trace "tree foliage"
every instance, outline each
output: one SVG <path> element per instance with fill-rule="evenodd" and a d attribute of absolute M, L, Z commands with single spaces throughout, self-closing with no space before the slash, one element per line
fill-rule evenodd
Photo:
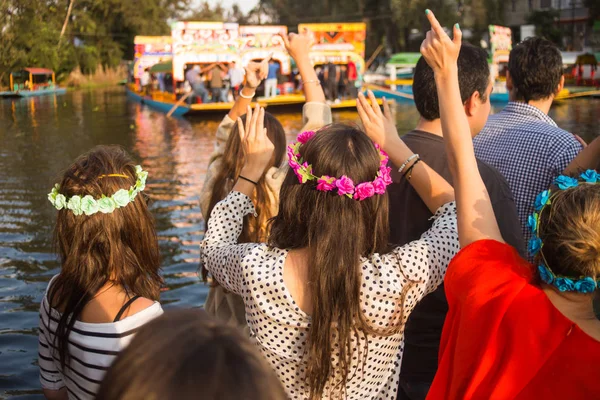
<path fill-rule="evenodd" d="M 187 9 L 189 0 L 1 0 L 0 5 L 0 78 L 6 83 L 6 77 L 9 72 L 22 67 L 35 66 L 50 68 L 56 71 L 60 77 L 69 73 L 77 66 L 85 73 L 91 73 L 99 66 L 114 67 L 120 63 L 123 58 L 131 58 L 133 54 L 133 36 L 138 35 L 158 35 L 171 33 L 167 21 L 171 18 L 175 18 Z M 61 30 L 71 1 L 73 1 L 72 12 L 69 17 L 64 37 L 59 40 Z"/>
<path fill-rule="evenodd" d="M 563 37 L 563 32 L 559 27 L 557 22 L 560 17 L 560 11 L 551 9 L 553 10 L 538 10 L 533 12 L 527 16 L 526 21 L 528 24 L 535 25 L 536 35 L 543 37 L 551 41 L 560 47 L 562 47 Z"/>
<path fill-rule="evenodd" d="M 373 52 L 379 44 L 384 43 L 391 51 L 417 51 L 425 33 L 429 28 L 423 11 L 428 8 L 434 10 L 437 17 L 444 26 L 451 26 L 458 21 L 463 28 L 469 28 L 473 34 L 473 40 L 477 41 L 488 29 L 488 24 L 503 24 L 504 0 L 331 0 L 325 0 L 318 2 L 311 0 L 260 0 L 260 5 L 271 11 L 275 22 L 285 24 L 291 29 L 301 22 L 362 21 L 366 22 L 368 27 L 367 46 L 367 54 Z"/>

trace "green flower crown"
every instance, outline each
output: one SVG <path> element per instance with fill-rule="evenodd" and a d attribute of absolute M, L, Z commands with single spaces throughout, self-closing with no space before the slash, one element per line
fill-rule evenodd
<path fill-rule="evenodd" d="M 143 170 L 138 164 L 135 168 L 137 179 L 136 183 L 127 190 L 121 189 L 109 197 L 103 196 L 99 199 L 94 199 L 90 194 L 83 197 L 76 195 L 68 199 L 62 194 L 59 193 L 60 187 L 57 183 L 48 195 L 48 199 L 57 210 L 67 209 L 72 211 L 74 215 L 78 216 L 84 214 L 88 216 L 101 212 L 105 214 L 112 213 L 115 209 L 123 207 L 132 202 L 133 202 L 138 193 L 144 191 L 148 172 Z M 105 176 L 121 176 L 126 177 L 126 175 L 114 174 L 101 176 L 101 178 Z"/>

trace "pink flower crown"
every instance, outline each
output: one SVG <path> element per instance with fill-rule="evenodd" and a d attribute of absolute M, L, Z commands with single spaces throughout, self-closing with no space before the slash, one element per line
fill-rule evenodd
<path fill-rule="evenodd" d="M 338 195 L 343 196 L 343 195 L 361 201 L 377 194 L 381 195 L 385 193 L 386 187 L 392 183 L 390 172 L 391 168 L 387 166 L 389 159 L 388 155 L 382 150 L 378 144 L 374 144 L 380 155 L 380 166 L 375 179 L 369 182 L 365 182 L 355 185 L 351 178 L 344 175 L 339 178 L 332 177 L 325 175 L 318 177 L 312 174 L 312 166 L 303 160 L 298 149 L 315 135 L 315 131 L 305 131 L 298 135 L 298 141 L 288 146 L 287 153 L 289 160 L 289 165 L 293 170 L 298 178 L 299 182 L 303 184 L 311 180 L 317 180 L 316 190 L 327 192 L 337 190 Z"/>

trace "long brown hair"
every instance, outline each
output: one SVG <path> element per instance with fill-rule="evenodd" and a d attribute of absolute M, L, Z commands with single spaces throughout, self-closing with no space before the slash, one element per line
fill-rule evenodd
<path fill-rule="evenodd" d="M 108 214 L 98 213 L 88 216 L 84 214 L 76 216 L 72 211 L 65 209 L 58 211 L 54 237 L 54 242 L 61 259 L 61 272 L 50 287 L 48 297 L 51 307 L 62 311 L 57 327 L 55 339 L 63 369 L 69 360 L 68 339 L 75 322 L 86 305 L 104 285 L 110 282 L 121 287 L 129 295 L 138 295 L 158 301 L 162 280 L 159 274 L 159 248 L 153 220 L 142 191 L 131 203 Z M 65 171 L 61 180 L 59 192 L 68 198 L 77 195 L 82 197 L 88 195 L 98 199 L 103 195 L 110 196 L 120 189 L 128 189 L 136 183 L 135 165 L 130 156 L 119 146 L 98 146 L 81 156 Z M 128 177 L 101 177 L 110 174 L 122 174 Z"/>
<path fill-rule="evenodd" d="M 96 399 L 101 400 L 127 400 L 168 399 L 189 400 L 201 398 L 208 400 L 232 400 L 236 399 L 259 400 L 285 400 L 286 396 L 282 386 L 274 372 L 257 351 L 256 347 L 234 327 L 228 326 L 210 318 L 202 310 L 178 310 L 168 312 L 143 326 L 126 349 L 119 354 L 104 378 Z"/>
<path fill-rule="evenodd" d="M 224 199 L 231 190 L 245 163 L 245 156 L 237 125 L 235 124 L 226 143 L 221 160 L 221 165 L 216 177 L 209 204 L 206 219 L 208 221 L 213 208 L 220 201 Z M 247 215 L 244 219 L 242 232 L 238 240 L 241 243 L 256 242 L 266 242 L 268 235 L 268 220 L 273 217 L 272 207 L 277 205 L 271 205 L 266 178 L 267 168 L 259 180 L 256 189 L 253 194 L 253 201 L 257 216 Z M 267 130 L 267 136 L 275 146 L 273 157 L 269 167 L 278 167 L 282 165 L 285 156 L 286 142 L 285 132 L 281 124 L 272 114 L 265 112 L 264 126 Z M 202 270 L 202 278 L 206 281 L 208 272 L 203 265 Z M 246 114 L 240 118 L 245 123 Z"/>
<path fill-rule="evenodd" d="M 289 249 L 307 248 L 308 252 L 309 280 L 312 284 L 312 300 L 313 306 L 307 345 L 307 369 L 306 376 L 311 398 L 321 399 L 328 380 L 334 376 L 341 376 L 341 382 L 335 382 L 335 389 L 345 389 L 353 352 L 352 339 L 370 333 L 389 335 L 399 332 L 402 326 L 396 325 L 385 331 L 377 331 L 369 325 L 361 309 L 360 298 L 361 278 L 360 257 L 368 257 L 374 253 L 385 253 L 388 249 L 388 194 L 374 196 L 363 201 L 359 201 L 339 195 L 335 192 L 321 192 L 317 190 L 315 180 L 300 185 L 293 171 L 289 171 L 281 189 L 279 213 L 272 221 L 269 244 L 275 247 Z M 380 162 L 379 154 L 370 139 L 359 129 L 351 126 L 337 124 L 325 127 L 300 148 L 300 154 L 313 168 L 315 176 L 327 175 L 337 177 L 346 175 L 356 183 L 371 181 L 376 177 Z M 333 366 L 332 355 L 334 347 L 339 351 L 339 364 Z M 363 366 L 366 359 L 364 349 Z"/>

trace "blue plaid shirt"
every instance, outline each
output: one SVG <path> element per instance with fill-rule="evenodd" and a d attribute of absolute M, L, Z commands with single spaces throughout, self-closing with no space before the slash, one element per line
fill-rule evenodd
<path fill-rule="evenodd" d="M 510 102 L 501 112 L 489 118 L 485 127 L 474 139 L 475 156 L 499 170 L 505 177 L 513 193 L 524 237 L 528 241 L 531 235 L 527 227 L 527 218 L 534 210 L 534 200 L 538 193 L 549 188 L 553 182 L 582 149 L 582 146 L 572 134 L 557 127 L 556 123 L 547 115 L 537 108 L 521 102 Z"/>

